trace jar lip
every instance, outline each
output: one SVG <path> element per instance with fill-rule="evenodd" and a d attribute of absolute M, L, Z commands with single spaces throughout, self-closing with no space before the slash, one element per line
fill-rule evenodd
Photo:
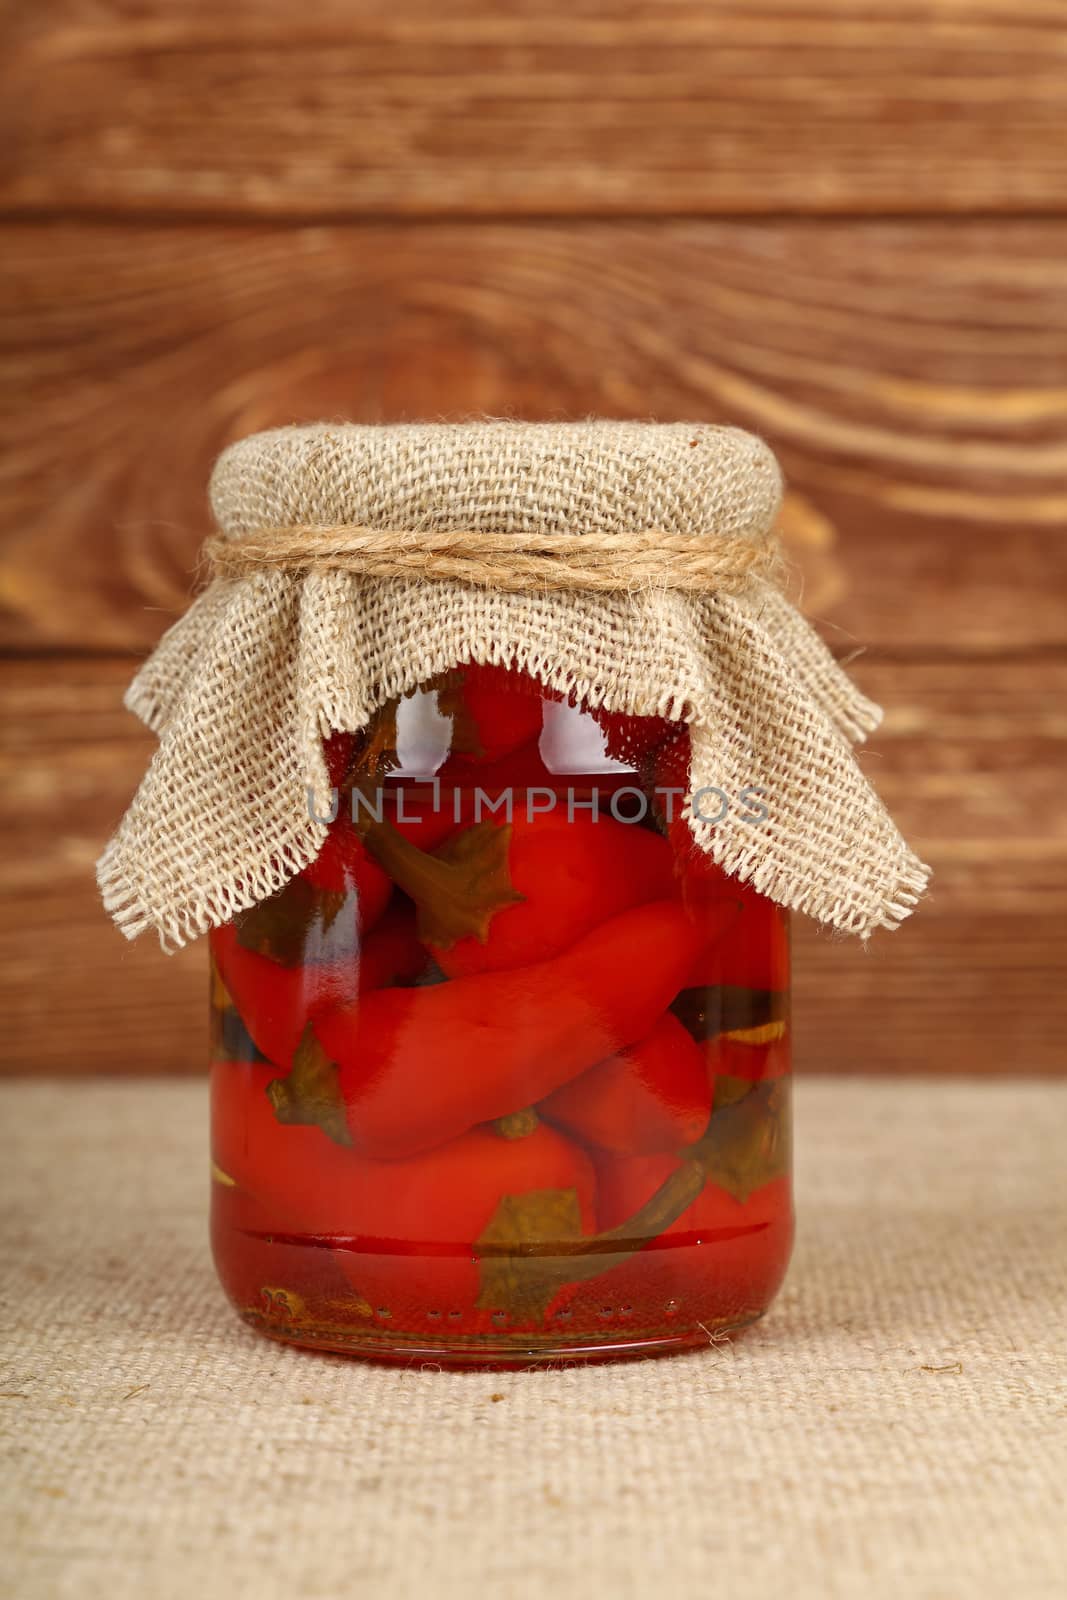
<path fill-rule="evenodd" d="M 213 514 L 223 536 L 232 537 L 276 527 L 349 523 L 372 528 L 438 531 L 466 529 L 489 533 L 638 532 L 650 529 L 697 537 L 760 537 L 772 527 L 781 499 L 781 475 L 774 454 L 759 438 L 737 428 L 699 423 L 626 422 L 596 420 L 544 423 L 492 420 L 444 423 L 324 424 L 284 427 L 251 435 L 227 447 L 216 464 L 209 489 Z"/>

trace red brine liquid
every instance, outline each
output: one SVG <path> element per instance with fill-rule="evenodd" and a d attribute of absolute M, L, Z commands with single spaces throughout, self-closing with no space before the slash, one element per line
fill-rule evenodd
<path fill-rule="evenodd" d="M 298 1344 L 389 1359 L 503 1363 L 647 1353 L 699 1345 L 762 1314 L 782 1280 L 791 1244 L 787 918 L 777 906 L 720 871 L 695 845 L 684 811 L 690 762 L 684 726 L 576 706 L 514 671 L 468 664 L 383 707 L 362 735 L 333 737 L 326 751 L 338 807 L 319 858 L 278 893 L 212 933 L 212 1240 L 222 1282 L 243 1318 L 270 1335 Z M 707 821 L 734 805 L 761 826 L 760 797 L 712 792 L 694 801 Z"/>

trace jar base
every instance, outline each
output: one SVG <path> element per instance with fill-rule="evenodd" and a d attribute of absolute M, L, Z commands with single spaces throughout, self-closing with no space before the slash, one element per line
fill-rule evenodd
<path fill-rule="evenodd" d="M 277 1342 L 303 1349 L 373 1361 L 382 1364 L 417 1364 L 452 1369 L 484 1368 L 502 1370 L 563 1363 L 590 1363 L 661 1356 L 707 1348 L 719 1339 L 745 1330 L 766 1315 L 763 1310 L 657 1333 L 627 1332 L 611 1339 L 527 1334 L 510 1338 L 448 1339 L 435 1340 L 309 1323 L 290 1324 L 252 1308 L 237 1308 L 238 1314 L 247 1327 Z"/>
<path fill-rule="evenodd" d="M 216 1195 L 212 1213 L 214 1255 L 221 1283 L 242 1322 L 278 1343 L 385 1362 L 460 1367 L 516 1367 L 622 1359 L 698 1349 L 759 1319 L 771 1304 L 784 1276 L 793 1231 L 788 1195 L 773 1196 L 744 1229 L 731 1228 L 694 1242 L 650 1247 L 584 1280 L 575 1276 L 575 1256 L 542 1256 L 560 1292 L 553 1300 L 517 1298 L 492 1310 L 475 1302 L 480 1284 L 469 1256 L 351 1251 L 309 1236 L 285 1236 L 239 1227 L 232 1210 L 241 1197 L 227 1190 Z"/>

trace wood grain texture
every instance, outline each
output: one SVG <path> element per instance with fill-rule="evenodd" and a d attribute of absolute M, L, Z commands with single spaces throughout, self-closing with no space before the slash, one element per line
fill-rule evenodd
<path fill-rule="evenodd" d="M 781 455 L 790 483 L 781 523 L 805 608 L 844 657 L 889 716 L 861 761 L 937 876 L 916 920 L 863 948 L 797 922 L 798 1054 L 802 1069 L 1067 1072 L 1067 812 L 1062 797 L 1067 768 L 1067 23 L 1062 0 L 576 0 L 404 0 L 228 0 L 44 0 L 6 8 L 0 70 L 0 648 L 4 661 L 0 975 L 9 1070 L 196 1071 L 205 1047 L 202 950 L 165 959 L 151 943 L 125 944 L 99 911 L 90 867 L 152 748 L 119 701 L 134 662 L 189 601 L 211 460 L 228 441 L 265 425 L 337 417 L 368 421 L 477 414 L 725 419 L 759 430 Z"/>
<path fill-rule="evenodd" d="M 1060 800 L 1067 755 L 1067 659 L 1057 664 L 1002 663 L 992 673 L 980 662 L 879 662 L 867 657 L 857 671 L 863 687 L 891 707 L 884 728 L 863 756 L 865 766 L 937 875 L 932 893 L 914 920 L 863 947 L 795 918 L 798 1063 L 801 1070 L 1051 1074 L 1064 1069 L 1062 996 L 1067 985 L 1067 815 Z M 0 932 L 0 1005 L 6 1020 L 3 1065 L 7 1071 L 94 1072 L 199 1071 L 204 1063 L 206 995 L 202 946 L 165 958 L 150 937 L 128 945 L 108 923 L 97 899 L 91 864 L 137 783 L 153 742 L 119 704 L 132 664 L 122 659 L 9 662 L 0 691 L 0 721 L 6 729 L 0 761 L 0 820 L 8 847 L 0 884 L 7 908 Z"/>
<path fill-rule="evenodd" d="M 8 116 L 0 202 L 24 212 L 85 211 L 317 218 L 366 214 L 661 214 L 1027 211 L 1061 207 L 1067 190 L 1067 32 L 1058 0 L 674 0 L 641 9 L 617 0 L 507 4 L 362 3 L 322 0 L 295 9 L 287 0 L 185 0 L 181 6 L 108 0 L 41 0 L 12 23 L 0 95 Z"/>
<path fill-rule="evenodd" d="M 206 1050 L 207 983 L 204 950 L 197 946 L 166 958 L 154 942 L 127 943 L 108 923 L 95 890 L 94 863 L 101 844 L 116 824 L 149 759 L 153 741 L 120 704 L 132 664 L 126 661 L 6 662 L 0 684 L 0 812 L 4 849 L 0 865 L 0 895 L 5 911 L 0 927 L 0 1002 L 5 1017 L 3 1071 L 48 1073 L 194 1071 L 202 1066 Z"/>
<path fill-rule="evenodd" d="M 271 424 L 339 416 L 365 421 L 473 413 L 721 418 L 756 428 L 779 450 L 792 486 L 783 526 L 806 582 L 805 603 L 846 653 L 852 636 L 879 650 L 988 653 L 1067 647 L 1067 276 L 1067 222 L 781 223 L 366 224 L 349 228 L 139 227 L 61 223 L 5 227 L 0 265 L 0 351 L 10 399 L 0 427 L 0 644 L 17 648 L 146 648 L 187 602 L 196 550 L 206 527 L 204 488 L 213 455 L 234 437 Z"/>

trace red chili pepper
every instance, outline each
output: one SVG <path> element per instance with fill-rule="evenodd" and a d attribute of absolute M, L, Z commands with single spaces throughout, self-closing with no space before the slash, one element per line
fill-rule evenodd
<path fill-rule="evenodd" d="M 392 887 L 388 877 L 370 856 L 352 822 L 349 795 L 345 792 L 338 794 L 338 812 L 317 857 L 303 872 L 302 876 L 321 891 L 333 893 L 358 893 L 361 927 L 365 933 L 381 916 L 390 897 Z M 353 734 L 335 734 L 323 742 L 323 752 L 331 785 L 341 792 L 354 756 L 357 740 Z"/>
<path fill-rule="evenodd" d="M 333 1141 L 319 1127 L 283 1125 L 277 1121 L 266 1092 L 278 1069 L 270 1063 L 215 1062 L 211 1074 L 212 1160 L 221 1173 L 244 1193 L 253 1197 L 279 1228 L 285 1226 L 317 1236 L 343 1230 L 337 1219 L 339 1204 L 343 1203 L 355 1158 L 351 1151 Z"/>
<path fill-rule="evenodd" d="M 631 907 L 672 896 L 674 885 L 670 847 L 662 837 L 635 825 L 577 815 L 569 822 L 566 811 L 556 810 L 529 818 L 520 810 L 515 814 L 506 855 L 510 884 L 521 900 L 494 913 L 484 943 L 470 935 L 433 952 L 440 966 L 451 977 L 526 965 L 554 957 L 598 924 Z"/>
<path fill-rule="evenodd" d="M 453 805 L 449 787 L 453 785 L 466 797 L 462 805 L 472 796 L 474 784 L 495 798 L 501 791 L 511 788 L 517 796 L 528 787 L 551 787 L 562 782 L 560 777 L 549 770 L 541 756 L 538 740 L 534 739 L 494 761 L 478 762 L 476 769 L 459 757 L 450 757 L 438 770 L 436 775 L 444 787 L 449 808 Z"/>
<path fill-rule="evenodd" d="M 436 1319 L 424 1321 L 427 1311 L 440 1311 L 447 1320 L 436 1323 L 443 1333 L 455 1328 L 454 1312 L 464 1312 L 464 1330 L 472 1331 L 471 1320 L 488 1327 L 491 1313 L 507 1309 L 484 1304 L 485 1275 L 478 1246 L 502 1203 L 521 1205 L 524 1196 L 574 1196 L 583 1231 L 591 1234 L 595 1226 L 595 1177 L 588 1157 L 557 1131 L 542 1123 L 524 1138 L 507 1138 L 480 1126 L 427 1153 L 397 1161 L 361 1163 L 366 1173 L 359 1205 L 358 1254 L 341 1250 L 336 1258 L 353 1285 L 375 1310 L 386 1307 L 396 1320 L 419 1318 L 418 1324 L 433 1332 Z M 552 1234 L 537 1240 L 538 1247 L 551 1250 Z"/>
<path fill-rule="evenodd" d="M 647 1034 L 676 993 L 691 959 L 691 927 L 679 906 L 661 901 L 627 911 L 594 929 L 563 955 L 531 967 L 477 975 L 428 988 L 379 991 L 317 1018 L 313 1029 L 328 1057 L 339 1065 L 341 1094 L 354 1147 L 368 1155 L 398 1157 L 428 1149 L 482 1122 L 505 1116 L 541 1099 L 591 1065 Z"/>
<path fill-rule="evenodd" d="M 710 940 L 695 961 L 688 982 L 688 987 L 711 987 L 719 985 L 781 993 L 788 990 L 790 981 L 790 952 L 788 920 L 782 909 L 746 885 L 734 884 L 735 901 L 725 903 L 733 908 L 724 936 Z M 720 914 L 723 902 L 711 911 Z"/>
<path fill-rule="evenodd" d="M 792 1240 L 793 1220 L 789 1178 L 778 1176 L 741 1201 L 709 1181 L 691 1206 L 629 1261 L 611 1270 L 582 1296 L 609 1306 L 630 1305 L 634 1322 L 661 1323 L 666 1312 L 683 1324 L 694 1319 L 741 1320 L 765 1307 L 784 1277 Z M 679 1159 L 668 1155 L 597 1158 L 599 1227 L 617 1227 L 636 1212 L 679 1167 Z"/>
<path fill-rule="evenodd" d="M 426 952 L 418 939 L 414 912 L 411 906 L 397 901 L 392 904 L 380 921 L 362 942 L 357 956 L 359 993 L 385 988 L 390 985 L 409 983 L 427 968 Z"/>
<path fill-rule="evenodd" d="M 393 905 L 357 952 L 333 963 L 284 966 L 241 944 L 233 923 L 211 930 L 209 937 L 211 949 L 225 987 L 259 1051 L 279 1067 L 288 1068 L 307 1023 L 321 1012 L 352 1003 L 361 992 L 412 978 L 426 965 L 426 955 L 416 936 L 414 914 L 409 906 Z"/>
<path fill-rule="evenodd" d="M 674 1151 L 703 1135 L 711 1110 L 711 1091 L 702 1053 L 681 1023 L 668 1012 L 644 1039 L 572 1080 L 539 1104 L 538 1112 L 591 1145 L 613 1152 L 631 1154 Z"/>
<path fill-rule="evenodd" d="M 309 1019 L 319 1011 L 351 1002 L 359 993 L 358 967 L 352 959 L 333 965 L 304 964 L 284 966 L 240 944 L 236 927 L 232 923 L 210 930 L 209 938 L 211 950 L 224 985 L 257 1049 L 279 1066 L 288 1067 Z"/>
<path fill-rule="evenodd" d="M 392 892 L 392 885 L 388 876 L 369 855 L 363 842 L 349 818 L 340 814 L 332 824 L 318 856 L 303 872 L 303 877 L 321 891 L 335 893 L 357 893 L 361 927 L 365 932 L 372 928 L 384 911 Z"/>
<path fill-rule="evenodd" d="M 737 884 L 714 863 L 693 836 L 689 822 L 683 814 L 690 791 L 691 743 L 687 728 L 656 750 L 654 761 L 654 800 L 675 853 L 678 871 L 684 878 L 687 898 L 698 906 L 733 896 Z"/>
<path fill-rule="evenodd" d="M 404 838 L 424 851 L 431 851 L 456 832 L 468 814 L 468 797 L 464 794 L 457 810 L 452 794 L 442 786 L 435 794 L 424 797 L 423 792 L 425 786 L 421 785 L 419 796 L 398 787 L 389 795 L 389 803 L 383 803 L 383 815 Z"/>
<path fill-rule="evenodd" d="M 711 922 L 714 933 L 696 959 L 687 987 L 723 985 L 781 992 L 789 987 L 789 942 L 787 917 L 780 908 L 750 885 L 724 873 L 697 843 L 682 812 L 685 794 L 689 792 L 691 752 L 689 733 L 687 729 L 660 749 L 655 763 L 656 787 L 671 794 L 659 794 L 657 802 L 664 817 L 682 882 L 683 899 L 698 922 Z"/>
<path fill-rule="evenodd" d="M 542 725 L 542 692 L 534 681 L 503 667 L 470 664 L 456 671 L 456 681 L 439 691 L 439 707 L 453 715 L 455 732 L 451 759 L 461 765 L 471 766 L 497 762 L 503 757 L 538 739 Z"/>
<path fill-rule="evenodd" d="M 371 1161 L 336 1143 L 318 1128 L 278 1124 L 266 1094 L 273 1068 L 217 1063 L 212 1070 L 213 1159 L 225 1177 L 253 1199 L 273 1233 L 305 1235 L 336 1251 L 335 1259 L 373 1311 L 388 1310 L 402 1327 L 404 1318 L 418 1314 L 418 1327 L 435 1331 L 427 1311 L 473 1312 L 484 1282 L 476 1251 L 502 1201 L 573 1191 L 584 1233 L 595 1227 L 595 1185 L 590 1159 L 562 1135 L 542 1123 L 522 1138 L 503 1137 L 491 1128 L 477 1128 L 431 1151 L 402 1160 Z"/>

